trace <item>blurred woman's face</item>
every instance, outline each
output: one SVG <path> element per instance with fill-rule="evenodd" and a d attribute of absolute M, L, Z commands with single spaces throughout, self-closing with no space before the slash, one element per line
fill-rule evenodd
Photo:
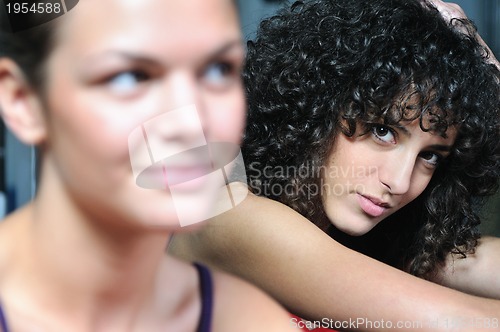
<path fill-rule="evenodd" d="M 60 21 L 56 45 L 47 63 L 47 116 L 48 136 L 44 145 L 44 167 L 56 169 L 57 186 L 64 188 L 74 202 L 93 217 L 123 222 L 127 221 L 154 226 L 171 226 L 180 224 L 169 183 L 187 182 L 206 173 L 210 163 L 194 154 L 187 153 L 167 168 L 161 167 L 147 175 L 150 181 L 164 181 L 162 189 L 141 187 L 136 182 L 135 167 L 140 170 L 163 158 L 181 153 L 211 142 L 239 143 L 244 123 L 245 105 L 240 75 L 244 54 L 241 44 L 238 20 L 234 5 L 230 0 L 88 0 L 82 1 Z M 185 198 L 206 185 L 201 179 L 181 187 L 177 193 Z"/>

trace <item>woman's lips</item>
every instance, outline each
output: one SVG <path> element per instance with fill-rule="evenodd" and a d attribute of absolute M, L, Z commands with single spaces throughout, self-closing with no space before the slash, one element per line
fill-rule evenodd
<path fill-rule="evenodd" d="M 177 186 L 182 185 L 182 188 L 189 189 L 195 189 L 202 185 L 205 182 L 204 177 L 208 174 L 213 171 L 210 165 L 203 164 L 191 165 L 184 165 L 166 166 L 161 163 L 158 163 L 145 169 L 137 178 L 137 184 L 142 187 L 148 189 L 166 189 L 172 186 Z"/>
<path fill-rule="evenodd" d="M 367 214 L 373 217 L 380 217 L 384 212 L 390 208 L 389 204 L 386 203 L 370 197 L 361 195 L 362 194 L 357 194 L 357 199 L 360 206 L 363 211 Z"/>
<path fill-rule="evenodd" d="M 166 180 L 169 185 L 174 185 L 191 181 L 202 177 L 206 175 L 212 171 L 211 167 L 208 165 L 199 165 L 195 166 L 181 166 L 165 167 L 163 170 L 166 177 Z"/>

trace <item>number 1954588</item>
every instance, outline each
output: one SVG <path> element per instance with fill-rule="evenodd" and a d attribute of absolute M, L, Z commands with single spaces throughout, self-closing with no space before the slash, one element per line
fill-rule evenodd
<path fill-rule="evenodd" d="M 41 14 L 45 13 L 50 14 L 54 13 L 59 14 L 63 10 L 60 3 L 49 3 L 51 2 L 32 3 L 34 4 L 22 2 L 24 3 L 7 3 L 6 6 L 8 14 L 25 14 L 30 13 L 37 14 Z"/>

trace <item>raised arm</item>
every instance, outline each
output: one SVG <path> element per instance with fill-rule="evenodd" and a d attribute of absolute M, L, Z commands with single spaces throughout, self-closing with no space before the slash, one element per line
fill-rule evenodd
<path fill-rule="evenodd" d="M 433 4 L 439 11 L 445 20 L 449 21 L 455 19 L 468 19 L 465 13 L 461 7 L 457 4 L 448 2 L 445 2 L 441 0 L 429 0 L 429 2 Z M 491 63 L 495 64 L 500 71 L 500 62 L 496 58 L 494 54 L 479 34 L 476 34 L 476 37 L 480 42 L 487 50 L 489 55 L 488 59 Z"/>
<path fill-rule="evenodd" d="M 500 299 L 500 258 L 500 239 L 491 237 L 487 237 L 481 239 L 475 253 L 464 258 L 459 255 L 454 255 L 450 254 L 445 265 L 440 274 L 436 277 L 435 281 L 442 284 L 471 294 Z M 429 0 L 438 9 L 445 20 L 462 19 L 467 19 L 465 12 L 458 4 L 446 2 L 439 0 Z M 489 47 L 484 41 L 478 33 L 475 37 L 480 41 L 489 53 L 488 61 L 496 65 L 500 71 L 500 64 Z"/>
<path fill-rule="evenodd" d="M 346 327 L 349 329 L 366 330 L 383 321 L 390 324 L 395 331 L 398 324 L 417 324 L 410 328 L 406 325 L 400 330 L 414 330 L 420 328 L 431 331 L 454 327 L 464 331 L 481 330 L 481 323 L 489 324 L 488 331 L 499 330 L 500 308 L 499 301 L 472 296 L 417 278 L 344 247 L 329 237 L 314 225 L 286 206 L 268 199 L 249 195 L 245 201 L 234 209 L 210 221 L 208 225 L 196 234 L 178 234 L 175 238 L 170 249 L 177 255 L 189 260 L 200 260 L 205 263 L 238 275 L 256 284 L 275 297 L 292 312 L 312 320 L 328 318 L 343 322 L 357 322 Z"/>

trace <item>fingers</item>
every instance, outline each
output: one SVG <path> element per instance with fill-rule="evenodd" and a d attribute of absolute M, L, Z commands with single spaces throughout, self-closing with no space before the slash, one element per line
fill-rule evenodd
<path fill-rule="evenodd" d="M 446 21 L 449 21 L 456 18 L 459 19 L 467 19 L 467 17 L 465 13 L 461 7 L 457 4 L 453 3 L 445 2 L 441 0 L 429 0 L 430 3 L 436 7 Z"/>
<path fill-rule="evenodd" d="M 454 19 L 468 19 L 465 13 L 461 7 L 457 4 L 448 2 L 445 2 L 441 0 L 428 0 L 428 2 L 436 7 L 440 13 L 443 18 L 448 22 Z M 488 61 L 496 65 L 500 70 L 500 64 L 498 60 L 494 57 L 493 53 L 489 48 L 482 38 L 477 33 L 476 35 L 477 40 L 487 49 L 490 55 Z"/>

